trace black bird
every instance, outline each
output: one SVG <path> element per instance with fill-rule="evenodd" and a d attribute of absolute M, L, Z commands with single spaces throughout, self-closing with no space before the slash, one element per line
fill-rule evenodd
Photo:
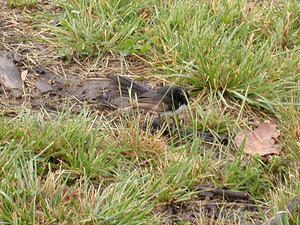
<path fill-rule="evenodd" d="M 146 112 L 158 113 L 160 115 L 172 116 L 174 111 L 177 115 L 178 114 L 182 113 L 187 107 L 188 102 L 191 102 L 192 100 L 186 88 L 182 87 L 174 86 L 167 86 L 152 90 L 145 86 L 128 78 L 121 76 L 109 76 L 116 91 L 117 89 L 122 96 L 127 97 L 134 99 L 137 98 L 137 102 L 134 106 Z"/>

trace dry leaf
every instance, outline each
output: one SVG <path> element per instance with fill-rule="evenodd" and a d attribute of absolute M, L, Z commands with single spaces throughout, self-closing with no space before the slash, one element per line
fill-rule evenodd
<path fill-rule="evenodd" d="M 24 70 L 21 74 L 21 80 L 24 82 L 27 76 L 28 72 L 28 70 Z"/>
<path fill-rule="evenodd" d="M 63 194 L 65 202 L 68 202 L 72 199 L 70 198 L 76 199 L 78 196 L 78 192 L 74 191 L 73 190 L 70 194 L 69 192 L 69 189 L 65 188 L 64 190 L 63 188 Z"/>
<path fill-rule="evenodd" d="M 242 131 L 237 134 L 234 140 L 234 143 L 238 146 L 236 147 L 240 147 L 243 142 L 244 138 L 246 138 L 246 144 L 245 142 L 244 152 L 251 155 L 256 154 L 262 155 L 277 154 L 280 152 L 281 148 L 280 144 L 276 144 L 276 138 L 280 137 L 280 132 L 276 129 L 276 125 L 272 123 L 260 123 L 258 127 L 253 131 Z"/>

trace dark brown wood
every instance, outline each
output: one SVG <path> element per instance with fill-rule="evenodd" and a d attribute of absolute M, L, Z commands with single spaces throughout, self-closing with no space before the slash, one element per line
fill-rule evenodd
<path fill-rule="evenodd" d="M 198 190 L 205 192 L 209 192 L 215 195 L 218 195 L 226 197 L 231 199 L 235 199 L 248 200 L 249 198 L 249 194 L 244 192 L 240 192 L 223 189 L 217 189 L 211 186 L 207 185 L 196 185 L 198 186 L 193 186 L 193 189 Z"/>

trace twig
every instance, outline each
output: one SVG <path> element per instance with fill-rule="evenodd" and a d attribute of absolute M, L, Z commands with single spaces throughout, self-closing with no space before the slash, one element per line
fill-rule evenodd
<path fill-rule="evenodd" d="M 194 188 L 192 189 L 199 190 L 203 190 L 204 195 L 209 197 L 211 196 L 218 195 L 226 197 L 232 199 L 237 199 L 248 200 L 249 198 L 249 194 L 244 192 L 238 192 L 229 190 L 221 189 L 217 189 L 207 185 L 197 185 L 192 187 Z M 210 193 L 212 194 L 207 194 Z"/>

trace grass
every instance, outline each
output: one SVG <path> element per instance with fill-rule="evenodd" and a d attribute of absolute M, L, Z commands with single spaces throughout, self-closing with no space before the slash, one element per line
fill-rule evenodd
<path fill-rule="evenodd" d="M 231 1 L 227 2 L 217 1 L 160 1 L 156 0 L 140 1 L 117 1 L 113 0 L 102 2 L 73 0 L 56 2 L 65 10 L 60 16 L 59 26 L 50 26 L 57 36 L 57 41 L 64 49 L 62 54 L 70 56 L 74 54 L 81 56 L 91 56 L 102 57 L 104 53 L 113 52 L 123 56 L 137 54 L 154 65 L 165 75 L 166 73 L 172 75 L 170 79 L 180 84 L 188 84 L 192 88 L 200 90 L 206 89 L 218 93 L 221 97 L 225 96 L 239 100 L 245 100 L 247 104 L 270 111 L 274 111 L 274 101 L 282 100 L 282 98 L 298 91 L 299 81 L 299 21 L 300 7 L 293 1 L 280 1 L 269 4 L 265 0 L 260 4 L 247 1 Z"/>
<path fill-rule="evenodd" d="M 19 110 L 17 116 L 11 118 L 3 112 L 0 123 L 0 224 L 161 224 L 171 221 L 169 213 L 178 215 L 181 224 L 188 223 L 178 213 L 177 209 L 184 209 L 188 213 L 193 204 L 203 204 L 193 186 L 207 184 L 222 188 L 249 193 L 260 211 L 226 211 L 228 207 L 224 202 L 223 217 L 212 220 L 199 209 L 199 218 L 195 218 L 198 224 L 242 224 L 245 220 L 255 222 L 266 220 L 276 212 L 284 210 L 289 200 L 300 195 L 299 176 L 300 111 L 299 38 L 299 22 L 300 8 L 296 1 L 204 1 L 188 0 L 164 1 L 154 0 L 140 1 L 118 0 L 96 1 L 65 0 L 51 2 L 49 10 L 42 16 L 35 11 L 30 16 L 33 23 L 31 30 L 36 31 L 40 27 L 46 27 L 51 35 L 45 35 L 45 41 L 63 56 L 95 59 L 98 64 L 107 53 L 117 55 L 122 62 L 133 56 L 139 57 L 154 67 L 157 78 L 189 87 L 195 100 L 183 119 L 183 125 L 193 130 L 211 131 L 216 134 L 228 135 L 229 143 L 226 147 L 217 142 L 208 145 L 196 137 L 178 139 L 164 136 L 159 132 L 154 134 L 143 128 L 143 123 L 152 119 L 139 114 L 126 114 L 118 117 L 113 121 L 103 113 L 95 114 L 85 106 L 79 114 L 72 113 L 72 108 L 67 107 L 61 112 L 52 114 L 44 110 L 34 112 L 24 108 Z M 266 158 L 255 156 L 250 158 L 243 153 L 243 148 L 237 149 L 233 144 L 233 138 L 242 127 L 254 127 L 262 120 L 274 120 L 281 132 L 280 142 L 283 147 L 280 155 Z M 9 1 L 10 7 L 39 7 L 38 1 Z M 286 224 L 297 224 L 299 217 L 298 210 Z M 54 26 L 53 20 L 59 21 Z"/>
<path fill-rule="evenodd" d="M 31 7 L 37 4 L 37 0 L 8 0 L 8 3 L 9 7 L 13 8 L 14 7 L 21 7 L 26 6 Z"/>
<path fill-rule="evenodd" d="M 147 224 L 150 220 L 158 224 L 164 220 L 153 213 L 156 209 L 166 204 L 177 204 L 194 198 L 198 193 L 192 190 L 193 185 L 210 184 L 250 193 L 253 199 L 284 207 L 284 203 L 291 197 L 299 195 L 299 152 L 294 148 L 299 138 L 288 138 L 293 134 L 294 127 L 298 126 L 285 116 L 299 116 L 299 112 L 291 110 L 288 114 L 279 110 L 277 114 L 283 116 L 281 123 L 285 124 L 283 134 L 288 143 L 282 143 L 286 152 L 281 156 L 270 158 L 266 164 L 260 157 L 254 157 L 247 162 L 242 151 L 233 151 L 231 146 L 225 147 L 214 143 L 209 149 L 196 137 L 182 145 L 167 145 L 164 137 L 159 134 L 152 134 L 141 127 L 141 117 L 122 118 L 121 123 L 116 127 L 102 115 L 98 116 L 90 113 L 86 108 L 80 115 L 72 115 L 70 109 L 56 115 L 49 114 L 44 111 L 35 116 L 29 111 L 21 111 L 19 115 L 13 118 L 1 117 L 0 139 L 1 151 L 0 217 L 3 222 L 14 224 L 19 223 L 71 223 L 75 221 L 90 224 Z M 231 118 L 236 127 L 239 123 Z M 227 132 L 233 132 L 231 127 Z"/>

